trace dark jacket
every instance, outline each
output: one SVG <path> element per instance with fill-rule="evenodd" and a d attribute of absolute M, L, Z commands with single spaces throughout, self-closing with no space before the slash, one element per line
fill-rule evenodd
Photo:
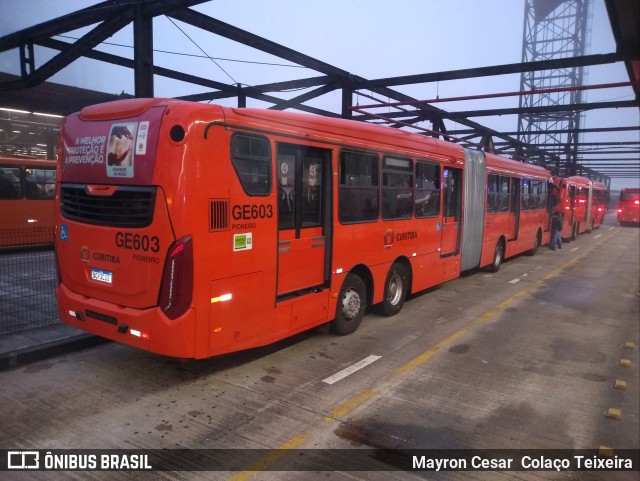
<path fill-rule="evenodd" d="M 552 230 L 562 230 L 563 222 L 562 218 L 560 214 L 557 213 L 552 216 L 552 225 L 551 223 Z"/>

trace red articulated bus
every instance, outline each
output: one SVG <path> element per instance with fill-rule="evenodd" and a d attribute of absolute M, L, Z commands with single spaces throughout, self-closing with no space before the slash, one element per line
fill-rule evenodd
<path fill-rule="evenodd" d="M 620 196 L 617 208 L 617 221 L 623 226 L 629 224 L 640 224 L 640 189 L 636 188 L 623 188 L 620 192 Z"/>
<path fill-rule="evenodd" d="M 604 219 L 608 197 L 608 189 L 606 184 L 578 176 L 570 177 L 554 177 L 555 193 L 555 209 L 561 212 L 563 219 L 562 239 L 575 240 L 577 235 L 600 227 Z"/>
<path fill-rule="evenodd" d="M 0 247 L 18 247 L 37 244 L 52 244 L 54 240 L 54 204 L 56 167 L 57 162 L 53 160 L 30 159 L 24 158 L 0 158 L 0 218 Z"/>
<path fill-rule="evenodd" d="M 348 334 L 358 329 L 367 305 L 377 304 L 386 315 L 398 314 L 407 295 L 457 277 L 463 271 L 485 266 L 497 271 L 504 258 L 527 252 L 532 253 L 549 239 L 550 175 L 546 170 L 416 134 L 360 122 L 269 110 L 229 108 L 163 99 L 131 99 L 88 107 L 66 119 L 60 136 L 56 247 L 60 276 L 57 294 L 59 313 L 64 322 L 87 331 L 146 350 L 170 356 L 202 358 L 267 344 L 328 322 L 335 333 Z"/>

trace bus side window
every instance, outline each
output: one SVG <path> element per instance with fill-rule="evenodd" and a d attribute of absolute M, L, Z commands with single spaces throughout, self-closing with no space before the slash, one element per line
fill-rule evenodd
<path fill-rule="evenodd" d="M 233 166 L 240 181 L 246 193 L 252 196 L 263 196 L 268 195 L 271 191 L 271 151 L 269 141 L 264 137 L 246 134 L 234 134 L 231 140 L 231 158 Z"/>
<path fill-rule="evenodd" d="M 55 194 L 55 170 L 51 169 L 35 169 L 27 168 L 26 171 L 25 183 L 26 189 L 26 198 L 31 199 L 40 200 L 53 199 Z"/>
<path fill-rule="evenodd" d="M 278 181 L 277 185 L 278 193 L 278 221 L 279 229 L 293 229 L 295 225 L 295 211 L 296 159 L 295 150 L 282 145 L 279 145 L 276 158 Z"/>
<path fill-rule="evenodd" d="M 544 209 L 546 205 L 547 193 L 547 183 L 543 181 L 539 181 L 538 203 L 538 209 Z"/>
<path fill-rule="evenodd" d="M 4 167 L 0 167 L 0 199 L 18 199 L 23 196 L 21 180 L 20 168 Z"/>
<path fill-rule="evenodd" d="M 278 204 L 278 225 L 281 230 L 298 228 L 317 227 L 322 225 L 322 183 L 323 175 L 322 166 L 327 156 L 326 151 L 312 147 L 290 144 L 278 144 L 277 148 L 276 161 Z"/>
<path fill-rule="evenodd" d="M 459 222 L 461 214 L 461 202 L 462 186 L 461 182 L 462 176 L 462 171 L 459 169 L 444 168 L 443 190 L 444 200 L 443 214 L 445 224 L 449 218 L 449 222 Z"/>
<path fill-rule="evenodd" d="M 509 212 L 509 202 L 510 194 L 509 185 L 510 187 L 509 177 L 503 176 L 499 176 L 499 212 Z"/>
<path fill-rule="evenodd" d="M 520 212 L 520 203 L 521 205 L 520 198 L 520 179 L 514 177 L 510 177 L 510 203 L 509 212 L 516 213 Z"/>
<path fill-rule="evenodd" d="M 302 187 L 301 210 L 301 228 L 322 226 L 322 209 L 323 201 L 322 197 L 323 193 L 322 188 L 323 170 L 322 172 L 323 158 L 318 154 L 314 155 L 313 150 L 303 153 L 302 164 Z"/>
<path fill-rule="evenodd" d="M 551 203 L 552 207 L 557 207 L 560 203 L 560 189 L 557 185 L 551 184 L 550 187 L 550 191 Z"/>
<path fill-rule="evenodd" d="M 531 193 L 530 189 L 531 181 L 527 179 L 522 179 L 521 184 L 521 206 L 522 210 L 530 210 Z"/>
<path fill-rule="evenodd" d="M 439 215 L 440 211 L 440 165 L 417 161 L 416 163 L 415 186 L 415 218 L 435 217 Z"/>
<path fill-rule="evenodd" d="M 347 223 L 374 221 L 378 219 L 380 207 L 379 194 L 379 160 L 377 156 L 372 154 L 344 151 L 340 153 L 339 191 L 338 208 L 340 222 Z"/>
<path fill-rule="evenodd" d="M 509 208 L 509 177 L 489 173 L 487 181 L 487 212 L 489 213 L 508 212 Z"/>
<path fill-rule="evenodd" d="M 494 174 L 489 174 L 487 181 L 487 213 L 494 213 L 499 212 L 500 208 L 499 176 Z"/>
<path fill-rule="evenodd" d="M 382 180 L 382 217 L 384 220 L 403 219 L 411 218 L 413 211 L 413 168 L 411 159 L 390 157 L 386 156 L 383 161 Z"/>

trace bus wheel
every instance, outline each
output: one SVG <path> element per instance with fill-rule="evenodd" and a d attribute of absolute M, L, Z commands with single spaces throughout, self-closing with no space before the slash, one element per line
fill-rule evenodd
<path fill-rule="evenodd" d="M 386 278 L 382 306 L 382 311 L 385 316 L 390 317 L 395 315 L 400 312 L 405 301 L 407 289 L 407 275 L 405 269 L 402 264 L 394 263 L 388 273 Z"/>
<path fill-rule="evenodd" d="M 494 256 L 493 261 L 490 267 L 490 272 L 495 272 L 499 271 L 502 262 L 504 257 L 504 249 L 502 241 L 498 241 L 494 252 Z"/>
<path fill-rule="evenodd" d="M 359 326 L 364 316 L 366 304 L 366 288 L 362 279 L 358 276 L 354 274 L 349 274 L 343 284 L 338 299 L 335 319 L 331 322 L 330 327 L 332 332 L 339 335 L 345 335 L 353 333 Z"/>
<path fill-rule="evenodd" d="M 534 241 L 534 244 L 531 250 L 528 251 L 528 255 L 533 256 L 535 255 L 541 243 L 541 233 L 539 230 Z"/>

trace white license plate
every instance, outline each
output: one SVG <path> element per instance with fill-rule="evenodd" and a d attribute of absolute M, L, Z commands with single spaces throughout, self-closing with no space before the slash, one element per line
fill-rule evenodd
<path fill-rule="evenodd" d="M 112 284 L 112 272 L 104 271 L 96 269 L 92 269 L 91 272 L 91 279 L 94 280 L 105 283 Z"/>

